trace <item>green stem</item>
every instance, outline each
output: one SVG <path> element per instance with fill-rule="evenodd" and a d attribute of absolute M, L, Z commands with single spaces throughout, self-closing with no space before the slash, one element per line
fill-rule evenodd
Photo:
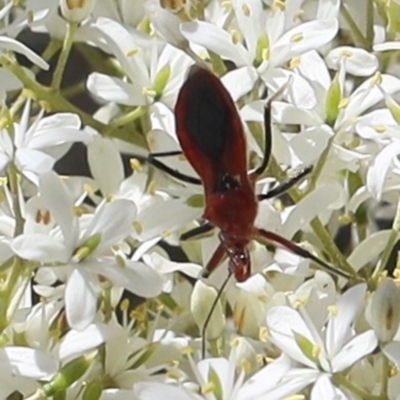
<path fill-rule="evenodd" d="M 130 127 L 124 127 L 116 129 L 95 119 L 90 115 L 80 109 L 67 100 L 57 91 L 51 88 L 42 85 L 30 78 L 18 64 L 4 56 L 0 58 L 0 63 L 16 75 L 28 90 L 29 89 L 34 92 L 38 100 L 44 102 L 47 109 L 54 112 L 69 112 L 77 114 L 85 125 L 89 125 L 99 132 L 101 135 L 117 138 L 137 145 L 146 148 L 147 146 L 146 142 L 142 135 L 140 135 L 132 131 Z"/>
<path fill-rule="evenodd" d="M 381 390 L 381 395 L 383 399 L 387 394 L 388 392 L 388 381 L 389 377 L 390 369 L 389 361 L 387 357 L 383 355 L 382 375 Z"/>
<path fill-rule="evenodd" d="M 147 109 L 143 107 L 138 107 L 136 108 L 130 112 L 118 118 L 117 118 L 111 122 L 110 127 L 115 128 L 117 128 L 131 123 L 134 121 L 147 113 Z"/>
<path fill-rule="evenodd" d="M 323 168 L 326 162 L 334 139 L 333 135 L 328 141 L 326 148 L 324 150 L 316 163 L 313 167 L 313 168 L 310 180 L 310 184 L 308 189 L 306 193 L 307 194 L 314 190 L 316 188 L 317 182 L 319 178 Z"/>
<path fill-rule="evenodd" d="M 13 209 L 16 221 L 16 224 L 14 232 L 14 237 L 22 234 L 24 226 L 25 221 L 22 214 L 20 200 L 20 193 L 18 179 L 19 181 L 17 169 L 13 163 L 9 163 L 7 170 L 7 174 L 10 185 L 11 191 L 13 198 Z"/>
<path fill-rule="evenodd" d="M 63 45 L 57 64 L 53 77 L 51 85 L 52 88 L 58 90 L 60 87 L 62 79 L 64 72 L 74 40 L 75 35 L 78 27 L 78 23 L 69 22 L 67 25 L 67 31 L 66 35 L 64 39 Z"/>
<path fill-rule="evenodd" d="M 59 40 L 51 39 L 49 43 L 47 45 L 41 56 L 44 60 L 49 61 L 56 53 L 60 48 L 61 47 L 61 43 Z M 32 66 L 31 70 L 33 73 L 35 75 L 41 71 L 40 67 L 36 65 Z"/>
<path fill-rule="evenodd" d="M 388 400 L 388 398 L 386 394 L 383 396 L 378 396 L 372 395 L 359 387 L 340 374 L 336 375 L 335 375 L 333 379 L 335 383 L 342 386 L 346 388 L 356 395 L 361 399 L 366 400 Z"/>
<path fill-rule="evenodd" d="M 367 18 L 366 25 L 366 41 L 367 41 L 369 45 L 369 49 L 372 49 L 373 42 L 374 36 L 374 5 L 373 0 L 367 0 L 367 5 L 366 20 Z"/>
<path fill-rule="evenodd" d="M 396 243 L 399 236 L 400 226 L 400 198 L 399 198 L 395 217 L 393 221 L 392 228 L 390 235 L 383 252 L 380 260 L 377 264 L 370 279 L 372 287 L 375 287 L 379 279 L 382 272 L 385 268 L 387 264 L 393 249 Z"/>
<path fill-rule="evenodd" d="M 365 49 L 370 50 L 370 44 L 364 36 L 358 27 L 350 13 L 346 5 L 342 2 L 341 5 L 341 12 L 349 27 L 354 37 L 355 44 L 356 44 Z M 366 0 L 369 1 L 371 0 Z"/>

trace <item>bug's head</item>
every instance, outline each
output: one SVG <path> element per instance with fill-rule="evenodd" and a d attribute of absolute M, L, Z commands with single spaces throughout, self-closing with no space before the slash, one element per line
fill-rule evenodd
<path fill-rule="evenodd" d="M 229 260 L 229 269 L 235 277 L 238 282 L 242 282 L 247 280 L 251 273 L 251 262 L 249 252 L 246 246 L 227 246 L 226 250 Z"/>

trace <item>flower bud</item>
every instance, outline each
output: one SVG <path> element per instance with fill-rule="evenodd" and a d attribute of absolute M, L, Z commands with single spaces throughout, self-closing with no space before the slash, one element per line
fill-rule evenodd
<path fill-rule="evenodd" d="M 62 14 L 65 19 L 70 22 L 79 23 L 86 19 L 92 11 L 94 7 L 96 0 L 60 0 L 60 5 Z"/>
<path fill-rule="evenodd" d="M 80 378 L 82 377 L 92 363 L 92 357 L 81 356 L 73 360 L 65 365 L 61 369 L 54 377 L 51 381 L 43 386 L 43 391 L 47 397 L 53 397 L 56 393 L 65 390 Z"/>
<path fill-rule="evenodd" d="M 392 340 L 398 329 L 400 321 L 400 290 L 391 278 L 385 278 L 380 284 L 373 296 L 366 316 L 371 326 L 374 330 L 379 340 L 384 343 Z"/>
<path fill-rule="evenodd" d="M 195 285 L 192 293 L 190 305 L 190 310 L 201 332 L 208 317 L 210 312 L 212 312 L 205 334 L 206 338 L 210 340 L 216 340 L 221 334 L 225 325 L 225 318 L 220 300 L 219 299 L 213 311 L 211 308 L 218 294 L 216 289 L 210 286 L 205 285 L 202 281 L 198 280 Z"/>
<path fill-rule="evenodd" d="M 102 379 L 98 378 L 86 384 L 84 391 L 83 390 L 82 400 L 98 400 L 100 397 L 102 392 L 103 386 Z"/>
<path fill-rule="evenodd" d="M 326 122 L 330 125 L 333 125 L 338 115 L 339 111 L 339 105 L 342 96 L 341 91 L 340 82 L 339 84 L 338 74 L 337 74 L 328 90 L 325 101 Z"/>
<path fill-rule="evenodd" d="M 156 94 L 156 98 L 157 98 L 161 97 L 170 77 L 171 71 L 171 69 L 169 65 L 165 65 L 157 74 L 154 80 L 153 86 L 153 90 L 154 90 Z"/>

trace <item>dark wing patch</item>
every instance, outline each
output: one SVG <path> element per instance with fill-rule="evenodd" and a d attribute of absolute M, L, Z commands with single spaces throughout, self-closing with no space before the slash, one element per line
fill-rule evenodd
<path fill-rule="evenodd" d="M 192 90 L 188 90 L 186 96 L 186 105 L 185 124 L 187 128 L 187 132 L 198 147 L 210 160 L 215 161 L 219 160 L 226 146 L 228 121 L 229 111 L 220 96 L 215 87 L 199 79 L 193 80 L 192 85 Z"/>

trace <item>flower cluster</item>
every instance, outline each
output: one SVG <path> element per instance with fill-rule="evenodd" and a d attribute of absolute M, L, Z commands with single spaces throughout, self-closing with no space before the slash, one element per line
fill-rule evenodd
<path fill-rule="evenodd" d="M 400 391 L 400 271 L 394 250 L 400 231 L 400 121 L 399 26 L 400 1 L 338 0 L 59 0 L 0 1 L 0 278 L 0 399 L 156 400 L 162 398 L 181 400 L 282 400 L 287 399 L 398 400 Z M 253 241 L 249 246 L 253 274 L 243 282 L 227 281 L 228 261 L 204 278 L 202 271 L 223 247 L 224 238 L 216 229 L 187 241 L 182 234 L 204 222 L 205 196 L 194 171 L 180 151 L 173 114 L 180 89 L 195 64 L 217 75 L 236 105 L 245 133 L 249 171 L 259 166 L 267 146 L 273 148 L 266 173 L 255 184 L 255 193 L 263 195 L 305 167 L 313 166 L 312 171 L 282 197 L 260 201 L 255 226 L 297 243 L 294 252 Z M 74 142 L 84 146 L 90 177 L 57 174 L 57 161 L 69 154 Z M 80 67 L 68 62 L 76 48 L 85 56 L 91 69 L 83 84 L 67 87 L 66 72 Z M 86 93 L 99 107 L 94 114 L 72 102 L 70 93 Z M 48 41 L 40 56 L 22 40 L 40 34 Z M 271 126 L 264 126 L 265 108 L 271 98 Z M 38 77 L 46 69 L 52 79 L 45 85 Z M 389 229 L 380 229 L 379 219 L 390 221 Z M 345 231 L 349 235 L 344 246 L 337 246 Z M 312 260 L 303 258 L 297 249 L 306 249 Z M 318 260 L 331 267 L 321 271 Z M 130 158 L 128 169 L 122 153 Z M 244 210 L 231 210 L 239 216 Z"/>

